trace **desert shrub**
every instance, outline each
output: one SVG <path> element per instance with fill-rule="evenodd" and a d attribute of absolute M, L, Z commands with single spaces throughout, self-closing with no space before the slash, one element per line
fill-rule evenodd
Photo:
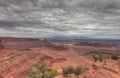
<path fill-rule="evenodd" d="M 92 56 L 95 61 L 95 62 L 100 61 L 101 62 L 105 59 L 109 59 L 116 60 L 120 59 L 120 57 L 116 55 L 111 55 L 113 56 L 101 54 L 95 54 L 93 55 Z"/>
<path fill-rule="evenodd" d="M 74 69 L 74 74 L 77 75 L 79 75 L 83 73 L 87 70 L 88 70 L 86 67 L 78 66 Z"/>
<path fill-rule="evenodd" d="M 92 56 L 95 62 L 97 62 L 99 58 L 98 55 L 94 54 Z"/>
<path fill-rule="evenodd" d="M 58 75 L 57 71 L 53 69 L 49 71 L 45 71 L 43 74 L 42 78 L 53 78 Z"/>
<path fill-rule="evenodd" d="M 111 58 L 107 55 L 101 54 L 96 54 L 92 55 L 92 56 L 95 61 L 95 62 L 100 61 L 101 63 L 104 59 L 108 59 Z"/>
<path fill-rule="evenodd" d="M 41 63 L 38 67 L 41 72 L 44 73 L 47 69 L 48 71 L 48 67 L 46 65 L 42 64 Z"/>
<path fill-rule="evenodd" d="M 36 73 L 36 72 L 31 71 L 28 76 L 30 78 L 37 78 Z"/>
<path fill-rule="evenodd" d="M 101 62 L 106 59 L 107 59 L 111 58 L 107 55 L 101 54 L 99 56 L 99 61 Z"/>
<path fill-rule="evenodd" d="M 69 67 L 62 68 L 63 74 L 64 75 L 66 75 L 74 73 L 74 67 L 73 66 L 69 66 Z"/>
<path fill-rule="evenodd" d="M 45 65 L 43 64 L 41 64 L 37 66 L 36 64 L 35 67 L 33 66 L 34 69 L 36 66 L 37 70 L 38 71 L 31 70 L 28 76 L 30 77 L 28 78 L 53 78 L 58 75 L 58 72 L 54 69 L 49 68 Z"/>
<path fill-rule="evenodd" d="M 79 78 L 79 75 L 83 73 L 87 70 L 88 70 L 88 68 L 80 66 L 78 66 L 75 68 L 71 66 L 61 69 L 63 70 L 63 75 L 67 77 L 69 73 L 70 74 L 75 74 L 75 78 Z"/>
<path fill-rule="evenodd" d="M 113 60 L 118 60 L 119 58 L 120 57 L 116 55 L 112 55 L 111 58 Z"/>

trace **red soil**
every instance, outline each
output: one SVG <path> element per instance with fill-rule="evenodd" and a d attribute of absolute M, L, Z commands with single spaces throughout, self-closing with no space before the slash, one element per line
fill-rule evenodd
<path fill-rule="evenodd" d="M 88 59 L 83 56 L 79 56 L 76 52 L 67 46 L 62 46 L 54 45 L 45 40 L 27 39 L 2 39 L 2 46 L 4 46 L 0 51 L 0 78 L 28 78 L 27 76 L 32 64 L 34 63 L 37 64 L 45 63 L 48 66 L 52 68 L 54 68 L 60 73 L 62 73 L 62 67 L 66 67 L 71 65 L 76 66 L 80 65 L 88 68 L 90 69 L 81 75 L 81 76 L 85 78 L 120 78 L 120 67 L 117 63 L 117 61 L 109 60 L 103 61 L 105 62 L 99 63 L 100 62 L 95 63 Z M 55 78 L 64 78 L 62 75 L 62 74 Z"/>

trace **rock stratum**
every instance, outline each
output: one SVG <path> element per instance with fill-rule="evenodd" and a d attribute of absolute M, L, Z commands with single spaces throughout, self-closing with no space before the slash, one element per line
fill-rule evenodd
<path fill-rule="evenodd" d="M 79 77 L 82 78 L 120 78 L 120 67 L 118 63 L 117 65 L 117 61 L 111 60 L 106 60 L 103 62 L 98 62 L 94 63 L 93 61 L 88 59 L 83 56 L 78 55 L 71 47 L 63 45 L 53 44 L 49 42 L 46 40 L 33 39 L 21 38 L 22 39 L 14 38 L 0 38 L 0 74 L 0 78 L 28 78 L 28 72 L 30 71 L 31 65 L 35 63 L 35 64 L 39 64 L 43 63 L 47 65 L 49 67 L 54 68 L 61 74 L 55 78 L 65 78 L 62 74 L 62 67 L 66 67 L 70 65 L 74 66 L 74 67 L 79 65 L 84 66 L 85 66 L 90 69 L 88 70 Z"/>
<path fill-rule="evenodd" d="M 38 39 L 26 38 L 0 38 L 0 48 L 3 49 L 1 48 L 6 49 L 11 49 L 24 50 L 29 50 L 30 48 L 41 47 L 48 47 L 52 49 L 56 49 L 57 47 L 57 50 L 61 50 L 68 49 L 66 47 L 62 46 L 57 46 L 52 44 L 45 39 L 43 40 Z"/>

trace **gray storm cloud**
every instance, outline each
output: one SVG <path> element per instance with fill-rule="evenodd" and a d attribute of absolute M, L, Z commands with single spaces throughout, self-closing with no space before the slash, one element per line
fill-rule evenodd
<path fill-rule="evenodd" d="M 5 36 L 24 37 L 46 37 L 63 35 L 67 35 L 72 36 L 70 35 L 85 36 L 90 36 L 96 38 L 107 38 L 116 39 L 114 38 L 120 39 L 119 34 L 120 36 L 120 22 L 119 24 L 120 18 L 120 1 L 118 0 L 0 0 L 0 36 Z"/>

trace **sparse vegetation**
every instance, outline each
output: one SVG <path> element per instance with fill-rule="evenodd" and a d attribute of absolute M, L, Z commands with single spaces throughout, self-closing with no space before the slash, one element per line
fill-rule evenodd
<path fill-rule="evenodd" d="M 32 65 L 31 71 L 30 71 L 28 76 L 30 77 L 28 78 L 53 78 L 58 75 L 58 72 L 54 69 L 49 68 L 45 65 L 43 64 L 39 64 L 41 65 Z M 76 67 L 70 66 L 66 67 L 64 67 L 62 68 L 63 74 L 65 77 L 68 77 L 69 74 L 74 74 L 76 78 L 79 78 L 79 75 L 85 72 L 87 69 L 86 67 L 78 66 Z"/>
<path fill-rule="evenodd" d="M 110 55 L 98 54 L 93 54 L 92 56 L 95 61 L 95 62 L 100 61 L 101 62 L 106 59 L 109 59 L 116 60 L 120 59 L 119 56 L 115 55 L 111 55 L 110 57 Z"/>
<path fill-rule="evenodd" d="M 70 67 L 63 68 L 63 75 L 66 76 L 70 74 L 75 74 L 76 78 L 79 78 L 79 75 L 85 72 L 87 69 L 86 67 L 78 66 L 75 68 L 72 66 L 68 66 Z"/>
<path fill-rule="evenodd" d="M 41 64 L 38 66 L 39 65 L 34 65 L 31 70 L 31 71 L 28 76 L 30 77 L 28 78 L 53 78 L 58 75 L 58 73 L 55 69 L 51 69 L 46 66 L 47 65 Z"/>
<path fill-rule="evenodd" d="M 57 71 L 53 69 L 52 69 L 45 71 L 42 76 L 42 78 L 52 78 L 58 75 Z"/>
<path fill-rule="evenodd" d="M 113 60 L 118 60 L 119 58 L 120 57 L 116 55 L 112 55 L 111 58 Z"/>
<path fill-rule="evenodd" d="M 37 78 L 36 72 L 31 71 L 28 76 L 30 77 L 28 78 Z"/>
<path fill-rule="evenodd" d="M 95 62 L 97 62 L 99 59 L 98 55 L 95 54 L 93 55 L 92 56 Z"/>
<path fill-rule="evenodd" d="M 72 66 L 67 66 L 69 67 L 62 68 L 63 72 L 63 76 L 64 74 L 66 77 L 66 75 L 74 73 L 74 67 Z"/>
<path fill-rule="evenodd" d="M 48 71 L 48 67 L 46 65 L 42 64 L 41 63 L 38 67 L 38 68 L 43 74 L 47 69 Z"/>
<path fill-rule="evenodd" d="M 80 66 L 77 66 L 74 70 L 75 75 L 79 75 L 83 73 L 87 70 L 88 70 L 88 68 Z"/>
<path fill-rule="evenodd" d="M 100 54 L 93 54 L 92 56 L 95 61 L 95 62 L 100 61 L 101 62 L 105 59 L 109 59 L 110 57 L 111 56 Z"/>

